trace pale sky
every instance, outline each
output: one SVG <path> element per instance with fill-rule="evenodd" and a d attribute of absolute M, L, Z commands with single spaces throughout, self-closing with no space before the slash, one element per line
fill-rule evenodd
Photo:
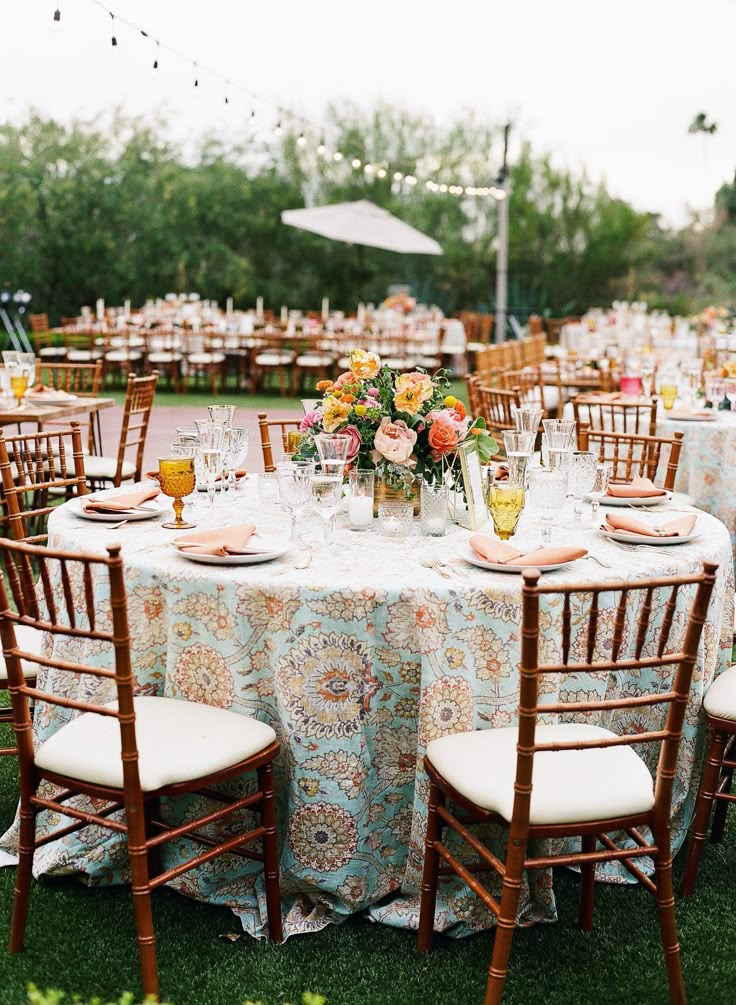
<path fill-rule="evenodd" d="M 497 123 L 511 114 L 519 133 L 572 168 L 586 167 L 594 178 L 605 177 L 610 190 L 643 209 L 662 213 L 668 222 L 683 223 L 687 206 L 705 208 L 722 181 L 733 179 L 736 163 L 734 40 L 736 36 L 736 0 L 505 0 L 230 0 L 105 0 L 106 6 L 204 65 L 211 65 L 268 100 L 320 121 L 328 102 L 349 99 L 369 110 L 379 99 L 444 121 L 466 108 Z M 30 105 L 63 119 L 103 112 L 117 106 L 137 116 L 165 111 L 175 137 L 212 127 L 233 137 L 246 126 L 252 102 L 233 89 L 226 113 L 223 84 L 200 71 L 200 87 L 194 90 L 191 67 L 159 51 L 160 70 L 152 71 L 155 45 L 117 24 L 118 48 L 110 46 L 111 19 L 89 0 L 58 0 L 63 17 L 57 31 L 52 21 L 56 0 L 0 0 L 0 120 L 20 121 Z M 688 136 L 687 126 L 700 110 L 719 125 L 715 137 Z M 276 120 L 272 105 L 255 104 L 260 128 L 266 136 Z"/>

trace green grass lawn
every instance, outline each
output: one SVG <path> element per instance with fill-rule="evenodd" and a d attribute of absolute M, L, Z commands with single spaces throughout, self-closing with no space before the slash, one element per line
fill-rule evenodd
<path fill-rule="evenodd" d="M 218 937 L 238 930 L 238 922 L 228 910 L 200 904 L 163 889 L 154 896 L 154 918 L 157 935 L 162 994 L 176 1005 L 240 1005 L 247 997 L 272 1005 L 298 1001 L 302 990 L 321 991 L 332 1005 L 481 1005 L 493 936 L 490 932 L 459 941 L 438 936 L 433 954 L 416 955 L 414 934 L 368 923 L 359 918 L 312 935 L 293 937 L 279 948 L 244 936 L 234 944 Z M 517 932 L 504 1002 L 510 1005 L 617 1005 L 652 1005 L 668 1001 L 654 902 L 644 889 L 602 885 L 596 887 L 596 929 L 588 936 L 575 928 L 577 884 L 572 874 L 560 869 L 555 880 L 560 922 Z M 122 990 L 140 991 L 130 892 L 126 888 L 88 889 L 74 880 L 35 882 L 33 886 L 26 952 L 12 957 L 0 948 L 0 1005 L 22 1005 L 27 983 L 75 991 L 85 999 L 97 995 L 115 1001 Z M 689 1005 L 732 1002 L 736 972 L 736 930 L 732 925 L 736 886 L 736 816 L 720 846 L 706 846 L 696 895 L 676 905 Z M 17 795 L 14 759 L 0 759 L 0 829 L 12 821 Z M 0 931 L 7 938 L 15 870 L 1 869 L 0 874 Z"/>

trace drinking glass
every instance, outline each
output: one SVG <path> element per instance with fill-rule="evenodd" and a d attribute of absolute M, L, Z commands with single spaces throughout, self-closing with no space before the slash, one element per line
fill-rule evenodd
<path fill-rule="evenodd" d="M 302 438 L 302 432 L 295 430 L 291 430 L 287 432 L 287 452 L 292 455 L 297 452 Z"/>
<path fill-rule="evenodd" d="M 596 463 L 593 485 L 589 492 L 591 499 L 591 512 L 593 523 L 596 523 L 599 511 L 600 499 L 606 494 L 609 484 L 612 466 L 610 462 L 605 461 Z"/>
<path fill-rule="evenodd" d="M 231 426 L 236 406 L 234 405 L 217 404 L 207 406 L 210 420 L 224 423 L 227 426 Z"/>
<path fill-rule="evenodd" d="M 348 505 L 348 513 L 351 530 L 360 531 L 368 530 L 372 526 L 375 485 L 375 472 L 371 469 L 352 469 L 349 474 L 349 483 L 350 493 Z"/>
<path fill-rule="evenodd" d="M 12 363 L 6 367 L 9 373 L 9 379 L 10 389 L 16 400 L 18 410 L 23 409 L 22 399 L 28 387 L 28 374 L 26 368 L 17 363 Z"/>
<path fill-rule="evenodd" d="M 214 504 L 217 481 L 222 478 L 223 466 L 225 426 L 220 421 L 204 420 L 194 420 L 198 430 L 198 441 L 199 445 L 198 454 L 202 477 L 206 487 L 208 499 L 208 517 L 211 522 L 214 518 L 215 508 Z"/>
<path fill-rule="evenodd" d="M 553 523 L 565 503 L 567 490 L 567 474 L 561 470 L 551 470 L 547 468 L 537 467 L 529 469 L 529 499 L 532 509 L 539 513 L 543 546 L 551 543 Z"/>
<path fill-rule="evenodd" d="M 533 452 L 535 432 L 519 432 L 504 430 L 503 437 L 505 452 L 507 457 L 510 480 L 526 485 L 526 469 Z"/>
<path fill-rule="evenodd" d="M 224 433 L 224 444 L 225 452 L 224 457 L 223 490 L 235 489 L 237 476 L 237 469 L 244 464 L 248 453 L 249 437 L 249 432 L 247 428 L 229 426 Z M 228 475 L 225 481 L 225 471 Z"/>
<path fill-rule="evenodd" d="M 17 362 L 26 370 L 28 378 L 28 388 L 33 387 L 36 377 L 36 355 L 32 352 L 17 352 Z"/>
<path fill-rule="evenodd" d="M 405 537 L 411 534 L 413 522 L 413 504 L 407 500 L 399 499 L 390 499 L 379 502 L 378 511 L 379 529 L 381 533 L 387 536 Z"/>
<path fill-rule="evenodd" d="M 642 396 L 649 399 L 652 396 L 654 387 L 654 371 L 653 367 L 647 366 L 642 368 L 640 375 L 641 387 Z"/>
<path fill-rule="evenodd" d="M 659 388 L 659 393 L 663 406 L 667 412 L 673 408 L 677 395 L 677 383 L 673 374 L 664 374 L 660 377 Z"/>
<path fill-rule="evenodd" d="M 183 520 L 182 515 L 184 506 L 183 497 L 189 495 L 194 491 L 195 485 L 194 456 L 173 456 L 159 458 L 159 481 L 162 493 L 172 498 L 175 517 L 173 521 L 162 523 L 163 527 L 173 529 L 184 529 L 193 528 L 195 524 Z"/>
<path fill-rule="evenodd" d="M 291 528 L 290 539 L 292 543 L 299 544 L 303 543 L 297 527 L 297 522 L 310 499 L 311 491 L 311 480 L 314 469 L 314 461 L 291 460 L 279 464 L 277 469 L 278 477 L 279 498 L 291 516 Z"/>
<path fill-rule="evenodd" d="M 544 413 L 542 409 L 534 404 L 524 403 L 517 407 L 512 405 L 512 416 L 516 427 L 516 431 L 536 434 L 539 428 Z"/>
<path fill-rule="evenodd" d="M 441 484 L 433 485 L 422 481 L 420 494 L 421 533 L 425 536 L 435 537 L 444 536 L 446 532 L 449 496 L 449 489 L 447 485 Z"/>
<path fill-rule="evenodd" d="M 732 379 L 728 379 L 725 383 L 725 394 L 731 406 L 731 412 L 735 411 L 734 406 L 736 402 L 736 380 Z"/>
<path fill-rule="evenodd" d="M 319 472 L 313 472 L 311 482 L 312 504 L 323 523 L 324 541 L 325 545 L 330 546 L 334 541 L 335 520 L 342 494 L 342 474 L 326 473 L 321 468 Z"/>
<path fill-rule="evenodd" d="M 338 473 L 342 477 L 348 453 L 352 438 L 345 434 L 332 434 L 322 433 L 315 436 L 315 442 L 318 450 L 321 466 L 324 472 Z"/>
<path fill-rule="evenodd" d="M 711 378 L 706 380 L 705 385 L 705 395 L 707 399 L 711 404 L 714 411 L 717 411 L 719 406 L 725 395 L 725 389 L 726 381 L 720 378 Z"/>
<path fill-rule="evenodd" d="M 489 508 L 491 513 L 496 534 L 502 540 L 508 540 L 514 533 L 524 506 L 525 492 L 522 484 L 511 480 L 499 480 L 494 478 L 490 488 L 489 497 Z"/>
<path fill-rule="evenodd" d="M 277 502 L 279 497 L 278 476 L 276 470 L 259 474 L 257 479 L 258 497 L 261 504 L 271 504 Z"/>
<path fill-rule="evenodd" d="M 598 458 L 595 453 L 588 451 L 573 451 L 570 455 L 569 478 L 570 491 L 574 498 L 574 515 L 576 524 L 582 520 L 582 497 L 590 492 L 595 480 Z"/>

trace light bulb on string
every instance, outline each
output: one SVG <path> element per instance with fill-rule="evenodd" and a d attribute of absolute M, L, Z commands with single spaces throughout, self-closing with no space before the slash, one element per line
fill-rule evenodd
<path fill-rule="evenodd" d="M 379 179 L 383 179 L 386 177 L 387 173 L 386 169 L 382 167 L 380 168 L 379 168 L 377 172 L 377 176 Z"/>
<path fill-rule="evenodd" d="M 61 19 L 61 12 L 59 7 L 57 3 L 57 5 L 53 15 L 53 20 L 55 23 L 59 23 Z"/>
<path fill-rule="evenodd" d="M 334 161 L 339 163 L 343 160 L 343 156 L 342 152 L 338 151 L 334 151 L 336 152 L 333 155 L 333 159 Z"/>
<path fill-rule="evenodd" d="M 199 87 L 198 72 L 198 65 L 195 61 L 194 66 L 195 74 L 194 87 L 197 88 Z"/>
<path fill-rule="evenodd" d="M 296 142 L 298 147 L 302 148 L 306 146 L 307 142 L 306 138 L 302 132 L 298 137 Z"/>
<path fill-rule="evenodd" d="M 282 135 L 283 130 L 282 128 L 281 121 L 277 121 L 277 122 L 274 128 L 274 135 L 278 137 Z"/>
<path fill-rule="evenodd" d="M 393 180 L 396 182 L 401 182 L 403 178 L 403 176 L 401 172 L 397 171 L 393 173 Z"/>
<path fill-rule="evenodd" d="M 158 55 L 158 50 L 160 46 L 160 44 L 157 40 L 156 43 L 157 48 L 155 58 L 153 64 L 153 69 L 156 70 L 159 68 Z"/>
<path fill-rule="evenodd" d="M 360 159 L 356 157 L 352 160 L 351 164 L 353 168 L 353 169 L 357 170 L 361 167 L 361 163 Z"/>
<path fill-rule="evenodd" d="M 325 155 L 326 149 L 326 145 L 323 138 L 321 139 L 317 147 L 317 153 L 321 156 Z"/>
<path fill-rule="evenodd" d="M 110 16 L 113 23 L 113 31 L 111 42 L 112 47 L 117 47 L 118 44 L 116 36 L 113 32 L 115 31 L 114 26 L 115 15 L 110 11 Z"/>

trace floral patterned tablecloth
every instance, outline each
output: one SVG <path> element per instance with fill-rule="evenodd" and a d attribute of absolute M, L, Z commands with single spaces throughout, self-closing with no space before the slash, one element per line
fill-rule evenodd
<path fill-rule="evenodd" d="M 694 500 L 696 505 L 715 516 L 728 527 L 736 559 L 736 415 L 726 411 L 719 411 L 714 421 L 688 421 L 660 417 L 657 428 L 658 434 L 671 436 L 675 431 L 683 431 L 684 437 L 676 484 L 676 490 L 689 494 Z"/>
<path fill-rule="evenodd" d="M 297 552 L 271 563 L 234 568 L 194 565 L 169 546 L 174 533 L 161 528 L 159 519 L 129 524 L 117 531 L 80 519 L 67 504 L 50 517 L 50 546 L 95 552 L 120 539 L 125 557 L 134 671 L 141 691 L 213 704 L 271 722 L 283 747 L 276 771 L 286 935 L 311 931 L 365 908 L 375 921 L 416 928 L 428 788 L 421 762 L 427 742 L 446 733 L 514 723 L 518 698 L 520 576 L 485 572 L 457 559 L 470 533 L 453 526 L 445 539 L 385 538 L 376 532 L 352 533 L 340 516 L 334 550 L 321 548 L 314 516 L 305 521 L 305 532 L 315 548 L 311 565 L 297 569 Z M 719 563 L 718 581 L 705 629 L 681 753 L 675 797 L 674 838 L 681 845 L 697 785 L 697 723 L 703 691 L 714 675 L 730 664 L 733 617 L 733 568 L 729 535 L 720 522 L 705 514 L 698 519 L 699 540 L 685 545 L 624 550 L 590 530 L 566 528 L 567 514 L 561 514 L 556 541 L 583 541 L 610 569 L 584 560 L 546 578 L 551 581 L 596 581 L 698 570 L 704 557 Z M 265 897 L 258 866 L 226 856 L 180 878 L 173 885 L 191 896 L 231 907 L 251 934 L 261 934 L 265 920 Z M 120 837 L 89 828 L 39 849 L 34 863 L 37 874 L 83 873 L 93 885 L 121 881 L 128 865 Z M 447 882 L 438 903 L 437 927 L 461 935 L 492 922 L 472 893 Z M 222 523 L 253 519 L 261 531 L 285 533 L 287 520 L 277 506 L 260 506 L 253 481 L 218 504 Z M 578 675 L 574 680 L 551 682 L 550 698 L 634 693 L 662 682 L 636 677 Z M 522 899 L 521 922 L 556 919 L 551 871 L 532 873 Z M 70 678 L 58 673 L 44 684 L 99 702 L 108 698 L 107 680 Z M 560 658 L 560 610 L 551 604 L 541 610 L 544 658 Z M 67 710 L 44 706 L 35 720 L 39 740 L 59 727 Z M 450 562 L 445 577 L 419 563 L 431 550 Z M 522 518 L 521 544 L 535 542 L 539 530 Z M 81 659 L 78 640 L 67 640 L 57 654 Z M 617 882 L 626 879 L 610 864 L 598 874 Z M 612 626 L 612 612 L 601 611 L 601 639 Z M 182 799 L 167 812 L 184 817 L 192 806 Z M 167 845 L 166 865 L 189 850 Z M 41 815 L 40 827 L 59 828 L 65 821 Z M 628 724 L 609 715 L 597 721 L 621 730 Z M 109 605 L 100 583 L 99 616 L 108 616 Z M 108 657 L 88 648 L 83 656 L 103 664 Z M 0 843 L 12 852 L 16 834 L 12 828 Z M 685 622 L 679 611 L 673 630 L 673 641 Z"/>

